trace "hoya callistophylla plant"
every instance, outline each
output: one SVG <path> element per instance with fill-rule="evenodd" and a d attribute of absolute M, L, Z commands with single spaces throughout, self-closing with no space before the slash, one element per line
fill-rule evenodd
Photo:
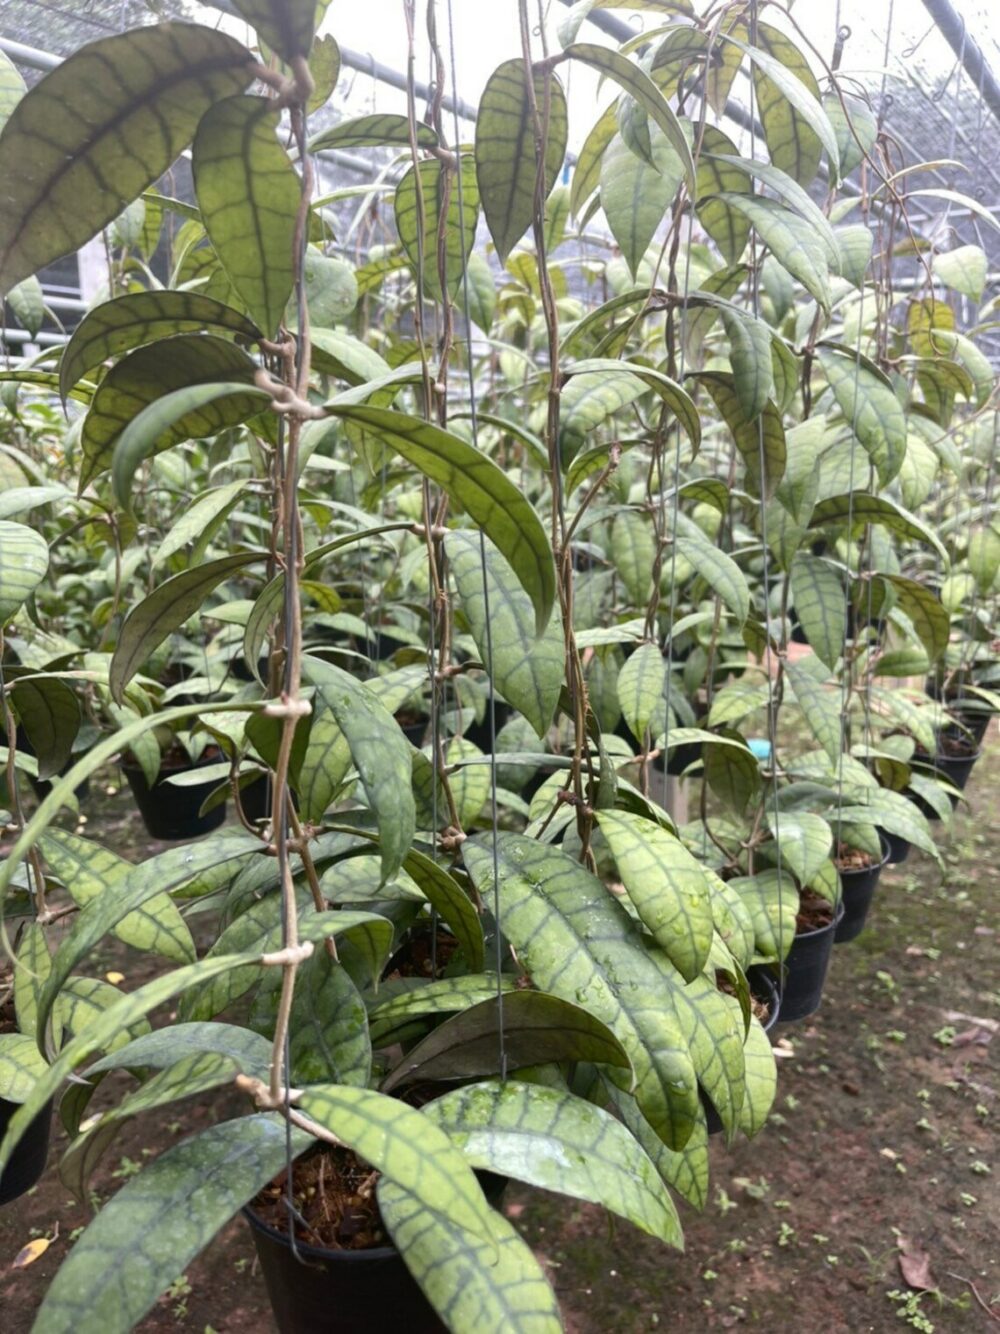
<path fill-rule="evenodd" d="M 247 82 L 212 101 L 189 126 L 197 198 L 176 241 L 171 288 L 129 292 L 89 314 L 62 357 L 63 393 L 89 378 L 95 393 L 80 428 L 83 491 L 149 518 L 140 478 L 194 438 L 232 444 L 275 503 L 274 540 L 173 549 L 171 569 L 124 621 L 102 685 L 122 724 L 62 781 L 19 838 L 66 884 L 87 868 L 93 900 L 51 960 L 36 1027 L 53 1067 L 36 1082 L 7 1146 L 72 1069 L 91 1072 L 64 1110 L 78 1129 L 92 1089 L 110 1067 L 160 1069 L 76 1139 L 62 1170 L 78 1189 L 122 1118 L 239 1077 L 260 1112 L 167 1153 L 101 1213 L 58 1277 L 39 1324 L 131 1325 L 215 1230 L 285 1164 L 284 1115 L 304 1137 L 335 1138 L 380 1169 L 383 1220 L 451 1328 L 511 1328 L 528 1309 L 541 1329 L 557 1326 L 554 1302 L 529 1251 L 484 1203 L 467 1166 L 490 1167 L 602 1203 L 670 1242 L 680 1237 L 666 1182 L 697 1205 L 707 1197 L 705 1092 L 729 1135 L 759 1130 L 774 1092 L 774 1059 L 749 1002 L 746 967 L 784 953 L 782 896 L 728 885 L 712 866 L 746 869 L 695 828 L 682 839 L 648 796 L 654 752 L 703 742 L 710 790 L 729 807 L 737 844 L 777 844 L 739 716 L 711 721 L 728 664 L 782 646 L 766 607 L 774 518 L 789 467 L 788 421 L 808 418 L 828 382 L 830 416 L 849 418 L 819 363 L 843 257 L 829 217 L 805 192 L 824 153 L 832 180 L 858 167 L 866 117 L 833 86 L 826 101 L 793 39 L 730 8 L 703 24 L 682 4 L 645 71 L 630 54 L 581 42 L 570 21 L 563 50 L 532 51 L 526 11 L 522 48 L 489 79 L 471 156 L 433 103 L 425 125 L 410 117 L 361 117 L 308 140 L 306 49 L 260 34 L 292 72 L 291 84 L 234 53 Z M 272 775 L 272 818 L 130 870 L 89 840 L 58 839 L 50 819 L 81 774 L 164 723 L 191 717 L 213 733 L 237 787 L 242 766 Z M 410 157 L 393 199 L 401 252 L 357 280 L 412 283 L 390 361 L 347 331 L 310 318 L 321 306 L 317 206 L 306 225 L 309 146 L 399 146 Z M 130 914 L 214 893 L 222 905 L 210 952 L 119 1001 L 94 1029 L 59 1051 L 47 1018 L 89 949 Z M 245 665 L 265 677 L 222 700 L 151 712 L 142 677 L 151 655 L 198 610 L 221 611 L 242 619 Z M 633 273 L 598 312 L 582 310 L 549 250 L 600 202 Z M 566 139 L 562 65 L 599 69 L 616 99 L 582 152 L 569 193 L 556 187 Z M 769 154 L 742 159 L 714 122 L 726 79 L 746 60 L 754 73 Z M 432 976 L 416 985 L 376 984 L 388 954 L 429 930 Z M 468 735 L 481 717 L 484 682 L 515 711 L 489 761 Z M 864 505 L 846 485 L 802 524 L 850 538 Z M 181 1024 L 107 1051 L 149 1008 L 180 994 Z M 414 1112 L 396 1096 L 417 1080 L 477 1081 Z M 688 649 L 684 682 L 713 728 L 684 733 L 674 663 Z M 473 243 L 480 210 L 505 264 L 501 292 Z M 428 715 L 429 749 L 411 747 L 392 716 L 417 707 Z M 501 786 L 540 763 L 554 773 L 527 804 Z M 387 671 L 369 660 L 371 627 L 404 635 Z M 317 488 L 298 465 L 310 451 L 344 467 Z M 282 112 L 293 128 L 302 177 L 273 134 Z M 302 11 L 302 6 L 245 6 L 255 23 Z M 0 155 L 24 151 L 23 116 L 0 140 Z M 246 1028 L 217 1018 L 243 996 L 252 1007 Z M 401 1034 L 424 1039 L 392 1069 L 389 1050 Z M 126 191 L 87 223 L 98 229 L 130 200 Z M 464 333 L 471 318 L 492 339 L 488 356 Z M 638 751 L 625 741 L 609 735 L 621 712 Z M 302 615 L 302 592 L 333 611 Z M 107 1267 L 138 1250 L 157 1262 Z M 545 1086 L 515 1077 L 543 1065 Z M 254 73 L 273 96 L 247 95 Z M 713 73 L 700 99 L 698 62 Z"/>

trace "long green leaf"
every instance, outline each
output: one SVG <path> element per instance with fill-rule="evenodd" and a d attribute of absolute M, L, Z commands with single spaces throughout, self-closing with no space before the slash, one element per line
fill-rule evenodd
<path fill-rule="evenodd" d="M 74 1246 L 49 1287 L 33 1327 L 38 1334 L 126 1334 L 229 1219 L 284 1166 L 287 1152 L 286 1127 L 281 1117 L 257 1115 L 213 1126 L 170 1148 L 127 1184 L 105 1205 Z M 292 1152 L 301 1153 L 310 1141 L 307 1135 L 292 1129 Z"/>
<path fill-rule="evenodd" d="M 409 1083 L 475 1078 L 499 1074 L 504 1066 L 513 1069 L 553 1062 L 586 1061 L 631 1069 L 628 1053 L 612 1031 L 584 1007 L 560 997 L 532 990 L 520 990 L 474 1004 L 441 1024 L 404 1056 L 380 1086 L 386 1093 Z"/>
<path fill-rule="evenodd" d="M 238 311 L 212 298 L 190 291 L 155 290 L 129 293 L 102 303 L 88 312 L 77 326 L 63 352 L 59 367 L 60 392 L 65 401 L 71 390 L 86 373 L 110 357 L 173 334 L 198 332 L 212 326 L 229 330 L 251 340 L 259 339 L 260 331 L 254 323 Z"/>
<path fill-rule="evenodd" d="M 844 647 L 847 625 L 844 576 L 829 560 L 800 553 L 792 565 L 790 581 L 792 601 L 807 641 L 819 658 L 831 671 L 835 671 Z"/>
<path fill-rule="evenodd" d="M 106 38 L 79 49 L 39 82 L 19 102 L 0 135 L 0 178 L 7 182 L 0 205 L 0 292 L 6 293 L 21 280 L 83 244 L 168 169 L 190 141 L 202 115 L 218 98 L 241 92 L 252 79 L 252 60 L 245 48 L 225 34 L 200 25 L 165 23 Z"/>
<path fill-rule="evenodd" d="M 125 687 L 159 644 L 199 610 L 205 598 L 221 583 L 237 571 L 267 558 L 264 552 L 245 552 L 230 555 L 184 571 L 167 580 L 130 611 L 123 624 L 109 670 L 109 687 L 115 700 L 121 704 Z"/>
<path fill-rule="evenodd" d="M 522 58 L 505 61 L 492 72 L 480 100 L 475 133 L 475 158 L 477 182 L 484 214 L 501 263 L 505 263 L 509 254 L 531 224 L 537 172 L 534 115 L 526 92 L 527 72 Z M 567 110 L 563 87 L 556 76 L 537 69 L 532 75 L 535 102 L 541 118 L 548 110 L 544 151 L 544 194 L 546 198 L 557 180 L 565 154 L 567 135 Z"/>
<path fill-rule="evenodd" d="M 48 545 L 43 537 L 25 525 L 0 519 L 0 624 L 4 623 L 14 615 L 45 577 L 49 563 Z"/>
<path fill-rule="evenodd" d="M 62 678 L 34 676 L 14 679 L 12 695 L 18 720 L 22 726 L 37 760 L 38 779 L 44 780 L 59 772 L 70 759 L 81 720 L 81 708 L 76 692 Z"/>
<path fill-rule="evenodd" d="M 500 914 L 504 931 L 536 985 L 585 1007 L 614 1031 L 630 1056 L 636 1075 L 636 1097 L 642 1110 L 664 1142 L 681 1148 L 693 1131 L 697 1105 L 696 1083 L 690 1057 L 673 1013 L 659 968 L 648 958 L 638 929 L 601 883 L 564 852 L 519 835 L 501 832 L 496 838 L 499 873 Z M 476 838 L 463 844 L 463 859 L 484 900 L 492 902 L 494 888 L 492 843 Z"/>
<path fill-rule="evenodd" d="M 662 652 L 657 644 L 645 643 L 637 647 L 618 672 L 616 685 L 617 699 L 622 713 L 633 735 L 641 745 L 649 728 L 653 725 L 654 738 L 663 721 L 664 711 L 663 694 L 666 676 L 666 670 Z"/>
<path fill-rule="evenodd" d="M 861 443 L 875 466 L 881 484 L 885 486 L 898 474 L 905 456 L 907 443 L 906 420 L 903 408 L 893 391 L 882 378 L 859 361 L 826 347 L 821 347 L 817 355 L 846 422 Z"/>
<path fill-rule="evenodd" d="M 142 410 L 163 395 L 198 384 L 222 381 L 252 384 L 255 371 L 253 360 L 234 343 L 214 335 L 181 334 L 138 348 L 116 364 L 103 379 L 91 403 L 82 428 L 80 491 L 110 466 L 116 439 Z M 204 405 L 178 420 L 157 443 L 157 451 L 184 440 L 211 435 L 246 418 L 245 401 L 227 399 Z"/>
<path fill-rule="evenodd" d="M 315 0 L 231 0 L 232 4 L 265 42 L 287 62 L 298 56 L 308 56 L 312 47 L 316 23 L 322 15 L 327 3 L 319 3 Z"/>
<path fill-rule="evenodd" d="M 424 289 L 431 298 L 440 299 L 442 295 L 438 269 L 439 233 L 444 228 L 445 282 L 449 297 L 457 298 L 465 265 L 474 243 L 479 211 L 479 194 L 474 161 L 471 154 L 463 154 L 460 161 L 461 190 L 456 170 L 434 159 L 426 159 L 408 169 L 395 189 L 395 219 L 400 241 L 414 270 L 422 269 Z"/>
<path fill-rule="evenodd" d="M 376 1189 L 380 1212 L 408 1268 L 452 1334 L 508 1334 L 515 1330 L 541 1334 L 560 1334 L 562 1327 L 557 1300 L 533 1251 L 501 1214 L 490 1211 L 486 1236 L 463 1227 L 455 1216 L 430 1207 L 422 1188 L 407 1190 L 394 1179 L 382 1178 Z"/>
<path fill-rule="evenodd" d="M 759 339 L 760 322 L 749 323 L 736 315 L 727 317 L 727 329 L 730 334 L 733 375 L 719 371 L 699 372 L 698 382 L 704 384 L 728 427 L 746 467 L 749 486 L 753 493 L 768 499 L 774 495 L 784 475 L 787 461 L 786 439 L 780 412 L 766 397 L 773 387 L 768 334 L 766 350 Z M 751 417 L 747 409 L 758 405 L 756 417 Z"/>
<path fill-rule="evenodd" d="M 551 725 L 563 680 L 565 652 L 560 618 L 553 614 L 543 634 L 536 639 L 535 617 L 530 598 L 492 542 L 481 543 L 476 534 L 458 530 L 447 535 L 446 546 L 461 605 L 483 662 L 492 677 L 497 692 L 527 718 L 541 738 Z"/>
<path fill-rule="evenodd" d="M 859 491 L 831 496 L 819 502 L 813 511 L 809 527 L 817 528 L 829 525 L 846 525 L 849 520 L 853 531 L 867 523 L 883 525 L 899 535 L 933 548 L 939 555 L 946 569 L 951 565 L 948 554 L 935 531 L 886 496 L 876 496 Z"/>
<path fill-rule="evenodd" d="M 651 1161 L 622 1124 L 602 1108 L 558 1090 L 517 1081 L 483 1083 L 456 1090 L 428 1104 L 426 1114 L 444 1128 L 475 1168 L 503 1174 L 525 1183 L 598 1204 L 623 1217 L 646 1232 L 674 1246 L 682 1246 L 681 1227 L 671 1198 Z"/>
<path fill-rule="evenodd" d="M 609 226 L 634 278 L 658 229 L 671 206 L 684 177 L 683 163 L 670 143 L 656 126 L 651 141 L 652 162 L 638 157 L 619 135 L 615 136 L 603 154 L 600 171 L 600 191 L 601 205 Z"/>
<path fill-rule="evenodd" d="M 370 430 L 433 481 L 442 486 L 454 502 L 462 506 L 507 559 L 535 607 L 536 633 L 540 636 L 548 622 L 555 599 L 555 570 L 551 548 L 544 528 L 529 501 L 499 467 L 466 442 L 412 415 L 367 406 L 329 407 L 329 413 Z"/>
<path fill-rule="evenodd" d="M 336 148 L 341 150 L 359 147 L 375 147 L 389 145 L 410 146 L 409 122 L 406 116 L 390 113 L 373 113 L 343 120 L 314 136 L 309 142 L 309 151 L 313 153 Z M 431 126 L 418 121 L 416 128 L 417 147 L 432 148 L 438 144 L 437 134 Z"/>
<path fill-rule="evenodd" d="M 275 137 L 281 111 L 272 99 L 238 95 L 217 103 L 202 118 L 193 144 L 192 163 L 196 197 L 209 238 L 233 286 L 254 319 L 269 337 L 275 336 L 294 283 L 294 235 L 301 188 L 290 159 Z"/>
<path fill-rule="evenodd" d="M 829 283 L 829 267 L 826 250 L 809 223 L 797 213 L 768 198 L 758 195 L 744 195 L 724 191 L 717 198 L 747 218 L 776 259 L 792 277 L 797 278 L 824 309 L 829 309 L 831 298 Z"/>
<path fill-rule="evenodd" d="M 711 888 L 701 865 L 679 840 L 651 821 L 623 811 L 603 811 L 598 814 L 598 823 L 615 859 L 623 884 L 642 922 L 685 980 L 692 981 L 705 966 L 712 943 L 713 927 Z"/>
<path fill-rule="evenodd" d="M 237 414 L 245 418 L 252 416 L 271 400 L 266 391 L 242 383 L 224 383 L 189 386 L 164 395 L 143 409 L 126 427 L 115 444 L 111 464 L 112 482 L 116 498 L 123 509 L 131 510 L 131 490 L 135 472 L 144 460 L 157 450 L 157 445 L 164 435 L 172 432 L 178 421 L 212 404 L 219 405 L 221 400 L 225 400 L 224 410 L 227 417 Z"/>

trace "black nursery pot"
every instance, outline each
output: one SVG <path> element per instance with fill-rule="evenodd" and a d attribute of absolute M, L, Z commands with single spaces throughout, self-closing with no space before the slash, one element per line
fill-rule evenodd
<path fill-rule="evenodd" d="M 296 1242 L 297 1259 L 288 1234 L 273 1229 L 248 1206 L 243 1211 L 251 1230 L 279 1334 L 402 1334 L 441 1334 L 446 1329 L 394 1246 L 355 1250 L 331 1250 Z M 499 1204 L 507 1179 L 483 1172 L 477 1174 L 491 1204 Z"/>
<path fill-rule="evenodd" d="M 151 789 L 147 783 L 144 772 L 138 765 L 125 761 L 122 766 L 147 831 L 152 837 L 164 840 L 182 840 L 195 838 L 211 832 L 223 824 L 226 813 L 224 801 L 203 815 L 199 814 L 202 804 L 219 783 L 213 780 L 191 786 L 180 786 L 163 781 L 163 773 Z M 188 772 L 217 762 L 213 760 L 168 770 L 170 776 Z"/>
<path fill-rule="evenodd" d="M 982 754 L 982 749 L 977 749 L 971 753 L 961 754 L 947 754 L 939 753 L 932 757 L 920 751 L 915 753 L 914 760 L 924 765 L 932 767 L 938 775 L 960 791 L 964 790 L 973 769 Z M 952 797 L 953 806 L 957 805 L 957 799 Z"/>
<path fill-rule="evenodd" d="M 814 930 L 797 934 L 786 960 L 786 975 L 781 994 L 781 1005 L 778 1019 L 780 1023 L 795 1022 L 809 1017 L 819 1009 L 827 971 L 832 953 L 835 933 L 844 914 L 844 905 L 842 900 L 831 923 Z"/>
<path fill-rule="evenodd" d="M 867 867 L 840 872 L 841 889 L 844 912 L 834 934 L 834 943 L 846 943 L 856 938 L 863 930 L 882 870 L 891 858 L 888 840 L 882 836 L 882 861 Z"/>
<path fill-rule="evenodd" d="M 38 1182 L 46 1167 L 49 1146 L 52 1105 L 50 1100 L 30 1123 L 16 1147 L 9 1162 L 0 1175 L 0 1206 L 10 1203 L 27 1192 Z M 10 1122 L 20 1105 L 0 1097 L 0 1140 L 5 1135 Z"/>
<path fill-rule="evenodd" d="M 748 976 L 752 994 L 758 999 L 766 1002 L 769 1010 L 767 1021 L 763 1026 L 765 1033 L 769 1033 L 778 1021 L 781 1002 L 776 984 L 770 972 L 763 965 L 749 969 Z M 724 1128 L 721 1118 L 705 1091 L 699 1088 L 700 1100 L 706 1116 L 707 1131 L 709 1135 L 721 1133 Z"/>
<path fill-rule="evenodd" d="M 992 711 L 985 707 L 978 707 L 966 701 L 947 702 L 946 708 L 959 722 L 947 725 L 943 732 L 946 737 L 958 739 L 969 733 L 979 747 L 983 742 L 991 720 L 994 715 Z"/>
<path fill-rule="evenodd" d="M 888 849 L 887 863 L 893 865 L 897 865 L 906 861 L 912 846 L 908 840 L 879 827 L 878 832 L 882 840 Z"/>

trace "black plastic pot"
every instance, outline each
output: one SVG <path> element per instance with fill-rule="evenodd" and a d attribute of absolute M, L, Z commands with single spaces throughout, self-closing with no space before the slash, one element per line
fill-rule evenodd
<path fill-rule="evenodd" d="M 878 832 L 881 838 L 888 848 L 887 863 L 893 865 L 897 865 L 906 861 L 912 846 L 908 840 L 879 827 Z"/>
<path fill-rule="evenodd" d="M 958 700 L 949 702 L 946 706 L 949 712 L 958 722 L 946 725 L 944 732 L 945 737 L 957 739 L 970 735 L 978 746 L 982 744 L 994 713 L 984 705 L 978 707 L 974 702 Z"/>
<path fill-rule="evenodd" d="M 749 969 L 748 976 L 752 994 L 768 1004 L 769 1012 L 768 1018 L 764 1026 L 764 1033 L 769 1033 L 778 1021 L 781 1002 L 776 983 L 770 972 L 763 965 Z M 706 1116 L 707 1131 L 709 1135 L 721 1133 L 724 1128 L 721 1118 L 705 1091 L 699 1088 L 700 1100 Z"/>
<path fill-rule="evenodd" d="M 880 862 L 861 869 L 840 871 L 841 892 L 844 911 L 834 935 L 834 943 L 846 943 L 856 938 L 863 930 L 881 873 L 890 858 L 888 840 L 882 837 L 883 858 Z"/>
<path fill-rule="evenodd" d="M 0 1175 L 0 1206 L 7 1204 L 24 1194 L 36 1184 L 45 1170 L 48 1155 L 52 1107 L 51 1100 L 31 1122 L 14 1150 L 9 1162 Z M 11 1120 L 19 1108 L 19 1104 L 0 1098 L 0 1141 L 5 1134 Z"/>
<path fill-rule="evenodd" d="M 251 1229 L 279 1334 L 439 1334 L 446 1329 L 394 1246 L 337 1251 L 296 1243 L 297 1259 L 288 1234 L 273 1230 L 248 1205 L 243 1211 Z M 490 1203 L 500 1202 L 507 1180 L 489 1173 L 477 1173 Z"/>
<path fill-rule="evenodd" d="M 153 837 L 164 840 L 184 840 L 202 836 L 218 828 L 225 821 L 225 803 L 221 802 L 203 816 L 199 814 L 203 802 L 218 786 L 218 780 L 213 780 L 191 786 L 181 786 L 164 782 L 162 775 L 151 789 L 139 765 L 125 761 L 121 766 L 134 796 L 147 832 Z M 218 762 L 213 759 L 202 763 L 169 770 L 169 776 L 192 771 Z"/>
<path fill-rule="evenodd" d="M 937 775 L 960 791 L 964 790 L 973 768 L 983 753 L 978 749 L 972 753 L 959 755 L 938 753 L 932 757 L 923 752 L 917 751 L 913 756 L 915 763 L 928 767 L 932 767 Z M 952 806 L 957 805 L 957 798 L 952 797 Z"/>
<path fill-rule="evenodd" d="M 844 914 L 844 906 L 841 902 L 832 921 L 821 928 L 797 934 L 785 962 L 786 972 L 778 1018 L 779 1023 L 795 1022 L 809 1017 L 819 1009 L 826 976 L 833 948 L 835 932 Z"/>

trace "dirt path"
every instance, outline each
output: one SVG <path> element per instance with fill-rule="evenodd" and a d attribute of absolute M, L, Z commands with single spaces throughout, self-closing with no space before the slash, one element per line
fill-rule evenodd
<path fill-rule="evenodd" d="M 820 1334 L 906 1329 L 952 1331 L 996 1329 L 1000 1311 L 1000 1157 L 996 1152 L 1000 1078 L 1000 815 L 1000 749 L 994 732 L 991 749 L 970 782 L 971 814 L 959 814 L 945 845 L 946 876 L 918 854 L 883 878 L 871 927 L 853 944 L 837 948 L 823 1008 L 813 1021 L 786 1028 L 776 1113 L 758 1140 L 732 1148 L 713 1142 L 712 1199 L 703 1216 L 682 1207 L 688 1249 L 682 1257 L 621 1223 L 611 1229 L 601 1210 L 522 1190 L 510 1191 L 507 1208 L 550 1267 L 571 1334 L 629 1334 L 662 1328 L 702 1331 L 748 1326 L 779 1334 L 805 1328 Z M 239 1220 L 228 1227 L 138 1328 L 142 1330 L 266 1334 L 274 1328 L 247 1231 Z M 6 1334 L 27 1332 L 44 1290 L 86 1215 L 50 1171 L 31 1195 L 0 1212 L 0 1326 Z M 128 1125 L 93 1183 L 105 1199 L 145 1158 L 216 1116 L 218 1104 L 199 1102 Z M 24 1271 L 9 1268 L 20 1248 L 35 1236 L 51 1236 L 58 1222 L 59 1235 L 42 1257 Z M 911 1252 L 912 1274 L 935 1288 L 918 1299 L 900 1273 L 900 1244 Z M 124 848 L 138 837 L 129 818 L 116 829 Z M 978 1302 L 997 1304 L 992 1320 Z"/>

